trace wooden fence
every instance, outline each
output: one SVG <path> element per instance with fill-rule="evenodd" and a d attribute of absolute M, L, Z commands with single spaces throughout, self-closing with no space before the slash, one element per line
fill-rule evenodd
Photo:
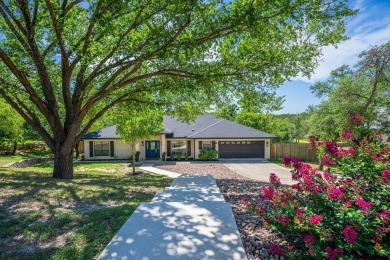
<path fill-rule="evenodd" d="M 284 157 L 292 157 L 300 159 L 307 162 L 318 162 L 318 160 L 315 151 L 311 149 L 309 149 L 309 145 L 308 143 L 304 144 L 296 143 L 272 143 L 271 146 L 271 159 L 281 159 Z M 338 148 L 339 147 L 348 147 L 348 144 L 344 143 L 337 143 Z"/>
<path fill-rule="evenodd" d="M 281 159 L 284 157 L 291 157 L 298 158 L 305 161 L 310 162 L 318 162 L 316 154 L 314 150 L 309 149 L 309 144 L 289 143 L 272 143 L 271 146 L 271 159 Z"/>

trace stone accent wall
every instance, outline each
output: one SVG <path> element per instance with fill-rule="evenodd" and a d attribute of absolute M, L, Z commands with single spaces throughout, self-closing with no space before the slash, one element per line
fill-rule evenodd
<path fill-rule="evenodd" d="M 45 162 L 51 161 L 55 160 L 52 158 L 31 158 L 33 159 L 28 159 L 17 162 L 12 163 L 5 166 L 12 168 L 23 168 L 31 166 L 37 164 Z"/>

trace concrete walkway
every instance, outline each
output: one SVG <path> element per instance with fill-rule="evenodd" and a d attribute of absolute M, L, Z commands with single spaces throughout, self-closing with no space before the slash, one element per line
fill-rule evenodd
<path fill-rule="evenodd" d="M 150 260 L 161 259 L 247 259 L 246 255 L 235 221 L 230 204 L 225 202 L 217 186 L 214 178 L 210 175 L 202 175 L 184 174 L 174 178 L 171 188 L 167 188 L 161 193 L 157 193 L 152 202 L 148 203 L 142 203 L 134 212 L 117 233 L 101 254 L 98 259 L 146 259 Z"/>
<path fill-rule="evenodd" d="M 275 173 L 280 179 L 282 184 L 286 184 L 290 185 L 296 183 L 291 178 L 291 170 L 277 165 L 266 160 L 247 160 L 249 161 L 243 160 L 224 160 L 223 163 L 226 167 L 235 172 L 243 176 L 256 180 L 265 182 L 269 182 L 270 173 Z"/>
<path fill-rule="evenodd" d="M 169 171 L 164 170 L 153 167 L 154 164 L 142 164 L 140 168 L 142 170 L 157 174 L 166 176 L 171 178 L 175 178 L 180 176 L 181 174 L 176 173 Z"/>

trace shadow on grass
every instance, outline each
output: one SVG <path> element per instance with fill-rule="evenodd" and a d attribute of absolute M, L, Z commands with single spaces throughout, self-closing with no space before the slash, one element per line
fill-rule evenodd
<path fill-rule="evenodd" d="M 51 178 L 51 174 L 38 170 L 22 171 L 18 169 L 0 168 L 0 256 L 7 258 L 30 258 L 45 259 L 49 258 L 70 259 L 91 259 L 98 255 L 140 203 L 150 201 L 155 193 L 170 185 L 171 179 L 161 176 L 146 174 L 128 177 L 120 174 L 104 173 L 91 171 L 75 174 L 75 180 L 56 180 Z"/>

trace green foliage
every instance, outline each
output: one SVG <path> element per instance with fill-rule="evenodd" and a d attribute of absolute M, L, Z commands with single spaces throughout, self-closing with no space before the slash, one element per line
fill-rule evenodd
<path fill-rule="evenodd" d="M 300 142 L 298 141 L 305 138 L 308 132 L 310 126 L 307 121 L 308 117 L 307 118 L 307 114 L 303 113 L 299 114 L 297 114 L 292 117 L 290 123 L 290 138 L 296 142 Z"/>
<path fill-rule="evenodd" d="M 280 116 L 278 115 L 265 114 L 257 112 L 248 112 L 243 110 L 237 113 L 235 117 L 235 121 L 239 123 L 256 129 L 262 131 L 278 136 L 274 141 L 279 142 L 294 141 L 299 142 L 299 140 L 304 138 L 307 134 L 309 127 L 308 121 L 309 117 L 307 113 L 283 115 Z"/>
<path fill-rule="evenodd" d="M 263 114 L 255 112 L 250 112 L 242 111 L 244 112 L 239 112 L 236 116 L 235 121 L 241 124 L 263 131 L 271 133 L 272 129 L 271 125 L 273 119 L 272 115 L 268 114 Z"/>
<path fill-rule="evenodd" d="M 389 118 L 390 106 L 389 98 L 390 94 L 390 82 L 387 75 L 390 73 L 390 41 L 380 46 L 374 46 L 360 54 L 358 62 L 352 67 L 345 65 L 333 70 L 328 80 L 321 82 L 316 82 L 311 88 L 312 92 L 319 97 L 326 98 L 323 102 L 314 109 L 313 121 L 311 134 L 315 135 L 322 140 L 336 140 L 340 131 L 344 128 L 347 116 L 347 112 L 351 110 L 362 114 L 365 118 L 367 125 L 384 133 L 390 133 L 390 122 Z"/>
<path fill-rule="evenodd" d="M 217 160 L 218 152 L 214 149 L 201 149 L 198 156 L 199 160 L 210 161 Z"/>
<path fill-rule="evenodd" d="M 24 138 L 24 128 L 23 130 L 24 121 L 22 117 L 16 113 L 16 111 L 2 99 L 0 97 L 0 143 L 8 143 L 21 142 Z"/>
<path fill-rule="evenodd" d="M 151 136 L 158 135 L 162 132 L 163 128 L 162 121 L 163 123 L 162 113 L 158 111 L 145 109 L 146 110 L 137 110 L 129 105 L 128 107 L 126 103 L 119 105 L 113 113 L 112 122 L 116 125 L 117 133 L 122 141 L 129 144 L 133 147 L 139 142 L 143 139 L 151 138 Z"/>
<path fill-rule="evenodd" d="M 184 156 L 184 157 L 186 161 L 189 159 L 189 156 L 186 152 Z"/>

